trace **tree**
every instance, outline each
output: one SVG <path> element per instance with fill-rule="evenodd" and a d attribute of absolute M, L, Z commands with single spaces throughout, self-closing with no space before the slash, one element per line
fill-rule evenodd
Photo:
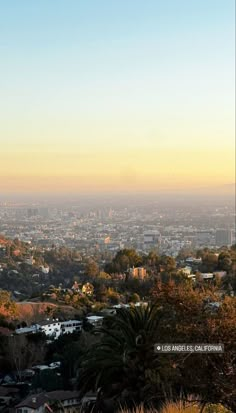
<path fill-rule="evenodd" d="M 111 276 L 107 273 L 103 271 L 101 271 L 98 276 L 99 279 L 106 280 L 104 279 L 109 280 L 111 279 Z"/>
<path fill-rule="evenodd" d="M 99 274 L 99 267 L 97 263 L 92 259 L 89 259 L 86 264 L 85 271 L 85 272 L 88 276 L 95 277 Z"/>
<path fill-rule="evenodd" d="M 213 252 L 209 251 L 203 255 L 202 261 L 201 268 L 203 272 L 212 272 L 216 270 L 217 269 L 218 261 L 218 255 Z"/>
<path fill-rule="evenodd" d="M 225 347 L 224 354 L 204 354 L 176 355 L 175 360 L 175 367 L 180 371 L 179 382 L 183 389 L 190 394 L 198 394 L 203 401 L 214 403 L 221 403 L 234 411 L 236 410 L 236 331 L 235 327 L 236 313 L 236 298 L 227 297 L 221 300 L 213 288 L 206 289 L 202 288 L 194 289 L 189 286 L 166 285 L 159 283 L 153 291 L 153 299 L 155 304 L 160 308 L 163 315 L 159 328 L 164 342 L 189 343 L 207 343 L 212 344 L 219 343 L 223 343 Z M 220 303 L 220 306 L 214 307 L 214 302 Z"/>
<path fill-rule="evenodd" d="M 169 376 L 174 382 L 175 371 L 170 367 L 168 357 L 162 357 L 158 354 L 154 352 L 154 344 L 160 340 L 158 327 L 160 322 L 160 310 L 155 306 L 145 308 L 141 307 L 134 307 L 130 309 L 120 309 L 115 316 L 107 317 L 105 322 L 105 326 L 99 330 L 101 334 L 100 341 L 89 348 L 80 361 L 80 367 L 78 373 L 78 387 L 82 395 L 91 390 L 99 391 L 100 399 L 112 399 L 113 405 L 124 404 L 130 405 L 131 401 L 142 402 L 148 403 L 150 401 L 158 403 L 163 399 L 163 386 L 168 386 Z"/>
<path fill-rule="evenodd" d="M 163 255 L 160 260 L 160 265 L 161 269 L 165 272 L 170 272 L 174 270 L 175 270 L 176 266 L 176 262 L 174 258 L 169 256 Z"/>
<path fill-rule="evenodd" d="M 37 389 L 39 388 L 49 392 L 51 391 L 63 389 L 63 381 L 62 379 L 55 370 L 46 369 L 44 370 L 40 371 L 40 373 L 35 376 L 34 376 L 32 384 L 33 388 Z"/>
<path fill-rule="evenodd" d="M 109 300 L 111 304 L 115 305 L 119 303 L 120 299 L 120 295 L 115 290 L 110 287 L 109 287 L 107 291 L 107 295 Z"/>
<path fill-rule="evenodd" d="M 133 303 L 136 303 L 140 301 L 140 297 L 137 293 L 133 293 L 130 297 L 129 301 Z"/>
<path fill-rule="evenodd" d="M 103 284 L 99 284 L 96 288 L 96 300 L 104 303 L 105 302 L 107 301 L 108 297 L 107 291 L 108 291 L 107 287 L 104 285 Z"/>
<path fill-rule="evenodd" d="M 229 252 L 221 252 L 218 257 L 218 263 L 219 269 L 225 271 L 230 272 L 232 265 L 232 261 L 231 256 Z"/>
<path fill-rule="evenodd" d="M 138 266 L 142 265 L 142 257 L 138 255 L 136 251 L 133 249 L 124 249 L 119 251 L 118 251 L 116 255 L 113 259 L 111 263 L 105 266 L 105 271 L 109 273 L 109 274 L 122 272 L 123 273 L 129 269 L 129 268 Z"/>
<path fill-rule="evenodd" d="M 14 303 L 11 299 L 11 293 L 7 291 L 2 290 L 1 292 L 0 290 L 0 314 L 2 314 L 8 317 L 15 317 L 17 314 L 17 308 L 15 302 Z"/>
<path fill-rule="evenodd" d="M 7 346 L 5 350 L 5 356 L 11 363 L 13 367 L 17 372 L 20 379 L 22 370 L 31 367 L 35 363 L 40 363 L 43 361 L 45 353 L 45 347 L 46 341 L 44 335 L 37 335 L 35 334 L 31 336 L 17 335 L 13 336 L 9 336 L 7 340 Z"/>

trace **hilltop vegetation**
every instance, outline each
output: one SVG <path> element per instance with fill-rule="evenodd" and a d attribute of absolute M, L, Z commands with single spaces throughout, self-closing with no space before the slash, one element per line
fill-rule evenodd
<path fill-rule="evenodd" d="M 71 289 L 75 281 L 82 285 L 88 282 L 94 284 L 95 292 L 102 293 L 101 284 L 108 288 L 113 288 L 116 284 L 116 291 L 122 295 L 123 280 L 127 283 L 126 290 L 144 297 L 158 277 L 167 282 L 170 277 L 177 282 L 185 281 L 181 269 L 184 265 L 184 261 L 187 256 L 183 251 L 176 259 L 165 255 L 159 255 L 155 252 L 151 252 L 147 255 L 141 255 L 132 249 L 124 249 L 118 252 L 113 256 L 106 252 L 97 252 L 93 257 L 81 255 L 79 251 L 69 249 L 65 247 L 57 248 L 53 245 L 46 249 L 16 240 L 9 240 L 1 239 L 0 246 L 0 288 L 10 291 L 17 294 L 18 299 L 41 296 L 50 285 L 59 286 Z M 231 287 L 236 291 L 236 247 L 222 248 L 216 251 L 205 248 L 194 253 L 195 257 L 199 257 L 203 260 L 198 266 L 193 268 L 194 273 L 220 271 L 226 271 L 227 275 L 223 282 L 230 283 Z M 129 275 L 128 268 L 143 266 L 147 274 L 141 288 L 136 280 Z M 133 287 L 136 281 L 137 292 Z"/>
<path fill-rule="evenodd" d="M 13 330 L 19 323 L 22 327 L 49 317 L 61 319 L 76 318 L 82 320 L 83 332 L 61 337 L 50 344 L 46 344 L 46 337 L 41 335 L 21 341 L 15 338 L 15 343 L 20 352 L 17 359 L 22 368 L 30 368 L 32 362 L 48 363 L 57 360 L 61 362 L 60 379 L 41 377 L 40 382 L 44 389 L 53 388 L 53 382 L 62 388 L 71 388 L 76 382 L 82 396 L 91 391 L 98 395 L 94 412 L 114 412 L 122 407 L 133 408 L 137 403 L 147 408 L 155 408 L 160 410 L 167 399 L 176 401 L 183 395 L 196 394 L 201 403 L 217 403 L 235 412 L 236 352 L 236 331 L 235 327 L 236 313 L 236 247 L 222 248 L 216 251 L 207 248 L 191 253 L 194 259 L 191 270 L 194 280 L 188 277 L 186 262 L 190 252 L 182 250 L 176 259 L 165 255 L 159 256 L 154 250 L 145 256 L 132 249 L 123 249 L 112 256 L 100 253 L 89 257 L 64 247 L 58 249 L 53 246 L 47 250 L 17 241 L 2 240 L 0 263 L 0 287 L 4 289 L 0 293 L 0 325 Z M 156 354 L 153 346 L 158 343 L 224 343 L 225 349 L 224 354 Z M 4 338 L 0 348 L 2 368 L 6 370 L 14 367 L 13 349 L 8 344 L 8 338 Z M 90 327 L 86 321 L 87 314 L 103 315 L 104 319 L 101 329 Z M 201 272 L 212 273 L 210 279 L 203 279 Z M 43 351 L 37 351 L 37 343 Z M 123 305 L 130 308 L 116 308 Z M 113 315 L 107 315 L 111 309 Z"/>

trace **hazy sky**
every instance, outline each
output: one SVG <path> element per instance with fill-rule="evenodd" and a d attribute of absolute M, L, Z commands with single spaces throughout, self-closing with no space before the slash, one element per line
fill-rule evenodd
<path fill-rule="evenodd" d="M 179 187 L 184 188 L 227 184 L 235 181 L 234 89 L 234 0 L 39 0 L 0 0 L 1 9 L 0 16 L 0 132 L 1 140 L 0 163 L 0 191 L 44 191 L 110 189 L 137 190 Z"/>

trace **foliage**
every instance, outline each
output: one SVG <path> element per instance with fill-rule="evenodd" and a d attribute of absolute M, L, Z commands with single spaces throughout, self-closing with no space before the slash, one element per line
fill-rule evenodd
<path fill-rule="evenodd" d="M 122 273 L 128 270 L 129 268 L 134 267 L 140 266 L 142 263 L 142 257 L 140 257 L 134 249 L 125 249 L 118 251 L 116 255 L 113 259 L 111 263 L 106 265 L 105 268 L 105 272 L 110 273 L 108 274 L 117 273 Z"/>
<path fill-rule="evenodd" d="M 34 364 L 39 364 L 43 362 L 45 354 L 45 347 L 46 345 L 45 336 L 40 334 L 27 336 L 21 335 L 10 336 L 5 339 L 5 344 L 3 349 L 3 353 L 6 360 L 10 362 L 13 370 L 17 371 L 18 376 L 21 377 L 22 370 L 30 367 Z"/>
<path fill-rule="evenodd" d="M 46 369 L 39 372 L 39 373 L 34 376 L 32 386 L 35 389 L 42 389 L 46 391 L 50 391 L 59 390 L 63 388 L 63 383 L 62 379 L 57 371 L 48 369 Z"/>
<path fill-rule="evenodd" d="M 88 259 L 87 264 L 86 262 L 85 273 L 90 277 L 96 277 L 99 273 L 99 267 L 97 263 L 92 259 L 90 259 L 92 258 Z"/>
<path fill-rule="evenodd" d="M 0 314 L 1 314 L 8 317 L 15 317 L 17 314 L 17 310 L 15 302 L 12 301 L 10 292 L 2 290 L 1 292 L 0 290 Z"/>
<path fill-rule="evenodd" d="M 159 327 L 161 331 L 164 342 L 189 343 L 208 343 L 212 344 L 221 343 L 225 345 L 225 352 L 222 354 L 198 354 L 182 355 L 176 356 L 174 361 L 175 367 L 180 373 L 179 381 L 185 391 L 198 393 L 202 399 L 212 403 L 217 402 L 221 403 L 232 410 L 236 409 L 236 391 L 235 387 L 236 377 L 236 331 L 235 327 L 236 313 L 236 299 L 228 297 L 220 300 L 215 291 L 213 290 L 194 289 L 190 287 L 186 290 L 183 286 L 167 285 L 158 284 L 153 292 L 154 302 L 160 307 L 163 314 L 163 322 Z M 214 302 L 219 303 L 219 307 L 214 307 Z"/>
<path fill-rule="evenodd" d="M 163 384 L 167 385 L 170 375 L 175 376 L 175 371 L 171 368 L 167 359 L 162 357 L 154 352 L 154 345 L 160 338 L 158 334 L 158 328 L 160 321 L 159 309 L 155 306 L 144 308 L 143 307 L 119 310 L 115 316 L 107 318 L 106 327 L 100 328 L 101 337 L 100 341 L 95 345 L 88 349 L 82 358 L 78 375 L 79 378 L 78 387 L 83 395 L 90 390 L 100 391 L 100 395 L 103 399 L 112 398 L 115 403 L 129 403 L 133 400 L 138 401 L 144 401 L 148 402 L 150 398 L 160 399 L 163 394 Z"/>

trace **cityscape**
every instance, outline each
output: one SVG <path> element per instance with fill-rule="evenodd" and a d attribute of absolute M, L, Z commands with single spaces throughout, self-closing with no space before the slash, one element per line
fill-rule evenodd
<path fill-rule="evenodd" d="M 0 2 L 1 73 L 0 82 L 0 346 L 0 413 L 236 413 L 236 232 L 235 95 L 235 1 L 190 0 L 69 0 L 11 0 Z"/>
<path fill-rule="evenodd" d="M 26 204 L 21 205 L 12 203 L 0 204 L 0 233 L 8 238 L 15 239 L 49 248 L 53 244 L 58 247 L 65 245 L 73 249 L 78 249 L 85 255 L 93 254 L 97 250 L 106 250 L 114 253 L 121 249 L 128 248 L 133 248 L 143 253 L 147 253 L 153 250 L 176 257 L 182 248 L 196 249 L 206 247 L 212 248 L 232 245 L 236 242 L 235 231 L 235 207 L 233 198 L 224 206 L 215 204 L 209 205 L 193 205 L 176 204 L 171 206 L 160 201 L 148 202 L 143 201 L 140 205 L 131 201 L 128 207 L 117 207 L 115 203 L 105 206 L 84 209 L 78 205 L 64 206 L 46 206 L 42 204 Z"/>

